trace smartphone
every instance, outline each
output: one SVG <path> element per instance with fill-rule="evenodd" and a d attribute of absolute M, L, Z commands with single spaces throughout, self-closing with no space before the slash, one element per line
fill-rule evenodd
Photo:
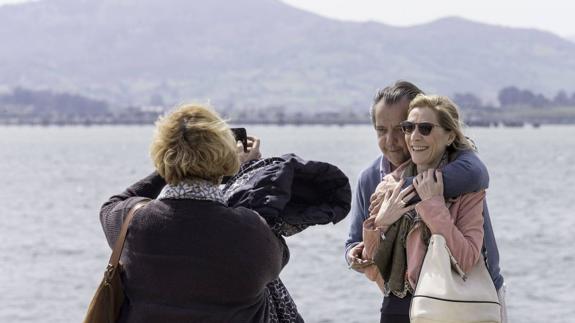
<path fill-rule="evenodd" d="M 247 133 L 245 128 L 231 128 L 231 130 L 236 140 L 236 142 L 239 141 L 241 141 L 244 149 L 244 152 L 247 152 L 247 144 L 248 146 L 247 139 Z"/>

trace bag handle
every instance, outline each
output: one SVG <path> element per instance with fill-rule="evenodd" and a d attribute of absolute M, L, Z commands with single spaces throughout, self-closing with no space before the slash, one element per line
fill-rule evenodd
<path fill-rule="evenodd" d="M 105 274 L 105 283 L 110 283 L 113 274 L 118 266 L 121 254 L 123 250 L 124 245 L 128 229 L 130 223 L 138 210 L 146 205 L 150 202 L 150 198 L 137 203 L 132 207 L 123 221 L 120 233 L 114 245 L 113 251 L 108 262 Z"/>
<path fill-rule="evenodd" d="M 468 277 L 467 276 L 465 272 L 464 272 L 459 264 L 455 258 L 452 254 L 449 248 L 448 248 L 446 244 L 445 247 L 450 258 L 451 264 L 452 266 L 461 277 L 463 281 L 466 281 Z"/>

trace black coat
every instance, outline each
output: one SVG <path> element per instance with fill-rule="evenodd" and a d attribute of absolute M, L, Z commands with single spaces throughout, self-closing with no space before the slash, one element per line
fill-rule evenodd
<path fill-rule="evenodd" d="M 270 307 L 268 303 L 268 293 L 266 285 L 277 278 L 283 265 L 284 246 L 257 213 L 242 207 L 229 207 L 214 201 L 165 199 L 152 201 L 137 213 L 130 226 L 121 260 L 124 270 L 122 276 L 127 299 L 123 306 L 119 322 L 268 322 Z M 165 183 L 159 175 L 153 174 L 106 201 L 101 211 L 101 220 L 108 243 L 112 246 L 116 239 L 124 216 L 131 207 L 144 197 L 153 199 L 158 195 Z"/>

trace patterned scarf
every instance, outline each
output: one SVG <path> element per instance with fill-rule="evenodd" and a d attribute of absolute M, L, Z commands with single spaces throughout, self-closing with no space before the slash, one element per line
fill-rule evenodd
<path fill-rule="evenodd" d="M 431 232 L 414 209 L 407 212 L 397 221 L 391 225 L 385 234 L 385 238 L 380 244 L 374 255 L 374 261 L 379 270 L 384 282 L 384 293 L 386 297 L 392 294 L 400 298 L 404 298 L 409 293 L 413 294 L 414 291 L 407 279 L 407 262 L 406 245 L 408 234 L 412 231 L 421 227 L 421 238 L 427 245 L 431 236 Z M 406 167 L 402 175 L 403 178 L 417 175 L 417 169 L 415 163 L 411 162 Z M 437 168 L 440 168 L 449 162 L 447 151 L 443 156 Z"/>
<path fill-rule="evenodd" d="M 218 202 L 227 206 L 222 192 L 218 185 L 206 180 L 200 179 L 190 179 L 181 182 L 175 185 L 171 185 L 169 184 L 164 187 L 157 198 L 158 200 L 167 199 L 182 199 L 205 200 Z"/>

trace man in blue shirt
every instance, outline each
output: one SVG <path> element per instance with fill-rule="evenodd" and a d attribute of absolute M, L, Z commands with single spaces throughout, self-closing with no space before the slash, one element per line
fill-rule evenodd
<path fill-rule="evenodd" d="M 372 123 L 376 131 L 379 147 L 383 154 L 378 157 L 365 169 L 360 173 L 352 203 L 349 236 L 345 244 L 346 248 L 346 260 L 348 264 L 360 265 L 366 261 L 360 258 L 363 248 L 362 226 L 364 221 L 369 215 L 370 198 L 385 175 L 393 171 L 400 165 L 410 158 L 399 123 L 407 119 L 407 111 L 411 100 L 418 94 L 423 93 L 420 89 L 410 82 L 400 81 L 381 90 L 376 94 L 371 110 Z M 446 197 L 453 197 L 488 188 L 489 176 L 485 166 L 473 151 L 461 151 L 454 160 L 442 169 L 444 181 L 444 193 Z M 484 238 L 483 253 L 486 259 L 487 266 L 497 290 L 502 290 L 503 278 L 500 273 L 499 262 L 499 255 L 486 203 L 484 201 Z M 399 298 L 391 295 L 384 298 L 381 313 L 381 322 L 409 322 L 409 317 L 405 317 L 404 313 L 408 313 L 411 297 Z M 411 179 L 406 179 L 404 186 L 411 185 Z M 362 272 L 361 266 L 352 266 L 355 270 Z M 417 197 L 410 202 L 418 202 Z"/>

